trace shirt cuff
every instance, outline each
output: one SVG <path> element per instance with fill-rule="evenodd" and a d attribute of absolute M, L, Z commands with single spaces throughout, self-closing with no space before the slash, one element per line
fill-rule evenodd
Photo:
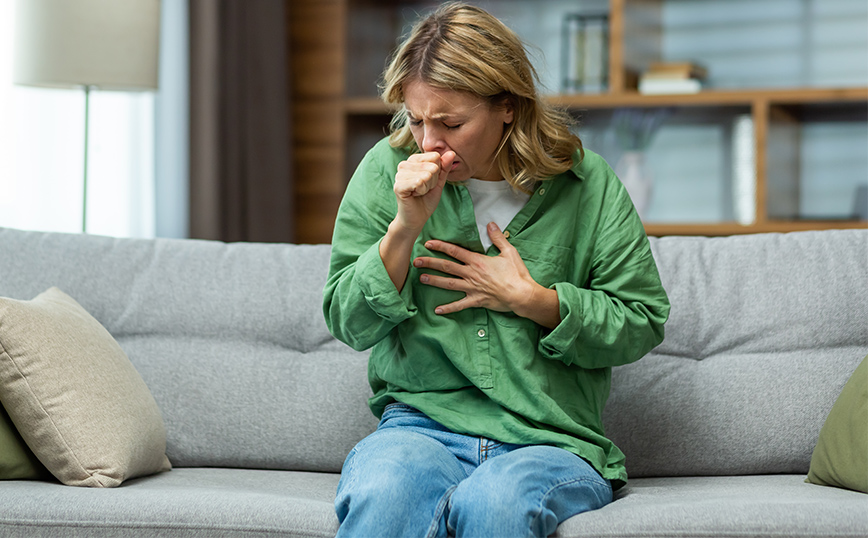
<path fill-rule="evenodd" d="M 557 283 L 552 286 L 558 293 L 559 309 L 561 320 L 559 324 L 540 339 L 538 346 L 538 350 L 544 357 L 562 361 L 569 365 L 572 361 L 571 352 L 574 348 L 577 336 L 582 328 L 581 303 L 580 290 L 574 286 L 566 283 Z"/>
<path fill-rule="evenodd" d="M 410 283 L 406 282 L 401 292 L 398 292 L 387 271 L 379 253 L 379 241 L 361 255 L 356 262 L 356 276 L 359 280 L 359 286 L 368 305 L 375 314 L 388 321 L 397 324 L 415 315 L 417 310 L 413 300 Z"/>

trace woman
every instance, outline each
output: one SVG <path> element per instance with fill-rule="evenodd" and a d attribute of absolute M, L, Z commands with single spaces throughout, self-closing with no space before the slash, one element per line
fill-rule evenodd
<path fill-rule="evenodd" d="M 358 350 L 372 348 L 369 360 L 370 408 L 381 420 L 377 431 L 359 443 L 346 458 L 335 503 L 342 536 L 548 536 L 569 516 L 604 506 L 626 479 L 623 455 L 604 435 L 600 416 L 609 391 L 611 367 L 637 360 L 661 341 L 669 306 L 641 223 L 622 185 L 600 157 L 584 149 L 568 128 L 568 117 L 543 103 L 536 94 L 534 73 L 519 39 L 499 21 L 478 8 L 450 2 L 417 24 L 384 73 L 383 100 L 398 107 L 390 135 L 367 154 L 350 181 L 335 224 L 330 272 L 324 292 L 324 313 L 332 334 Z"/>

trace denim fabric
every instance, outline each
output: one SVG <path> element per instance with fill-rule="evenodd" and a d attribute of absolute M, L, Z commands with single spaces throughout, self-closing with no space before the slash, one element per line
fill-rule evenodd
<path fill-rule="evenodd" d="M 391 404 L 386 408 L 377 430 L 357 444 L 344 463 L 335 503 L 340 526 L 337 537 L 445 537 L 502 537 L 547 536 L 554 532 L 560 522 L 576 514 L 604 506 L 612 500 L 612 486 L 581 458 L 563 449 L 539 445 L 513 445 L 477 437 L 456 434 L 406 404 Z"/>

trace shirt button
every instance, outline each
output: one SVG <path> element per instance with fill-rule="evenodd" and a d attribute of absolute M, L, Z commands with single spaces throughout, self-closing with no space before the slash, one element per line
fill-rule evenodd
<path fill-rule="evenodd" d="M 544 195 L 546 191 L 546 189 L 544 188 L 540 188 L 539 190 L 539 194 L 542 195 Z"/>
<path fill-rule="evenodd" d="M 484 337 L 486 333 L 484 329 L 479 329 L 477 333 L 477 334 L 480 338 Z"/>
<path fill-rule="evenodd" d="M 504 237 L 508 239 L 510 236 L 510 232 L 507 230 L 503 233 Z"/>

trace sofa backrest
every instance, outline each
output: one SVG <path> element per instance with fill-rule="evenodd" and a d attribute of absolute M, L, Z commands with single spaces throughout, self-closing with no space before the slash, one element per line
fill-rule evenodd
<path fill-rule="evenodd" d="M 613 370 L 612 390 L 604 415 L 607 435 L 625 452 L 630 476 L 717 475 L 783 473 L 806 473 L 821 426 L 845 382 L 868 351 L 868 229 L 705 238 L 669 237 L 651 239 L 652 249 L 672 305 L 663 343 L 641 361 Z"/>
<path fill-rule="evenodd" d="M 366 353 L 358 353 L 330 337 L 321 314 L 321 291 L 325 281 L 329 252 L 328 245 L 232 244 L 205 241 L 121 239 L 0 229 L 0 296 L 30 299 L 53 285 L 63 289 L 99 320 L 121 344 L 153 393 L 166 421 L 169 456 L 175 466 L 224 466 L 337 472 L 352 446 L 377 425 L 367 406 Z M 868 348 L 868 230 L 714 238 L 651 238 L 652 248 L 673 307 L 663 344 L 635 364 L 614 369 L 611 395 L 603 417 L 608 434 L 626 454 L 630 476 L 734 474 L 806 472 L 819 430 L 838 393 Z"/>
<path fill-rule="evenodd" d="M 162 412 L 167 427 L 167 453 L 174 466 L 221 466 L 338 472 L 345 457 L 355 443 L 376 427 L 376 420 L 365 405 L 370 392 L 367 382 L 366 354 L 356 352 L 329 336 L 320 310 L 330 249 L 328 245 L 232 244 L 205 241 L 121 239 L 0 229 L 0 296 L 29 300 L 52 285 L 72 296 L 110 331 L 120 344 L 149 387 Z"/>

